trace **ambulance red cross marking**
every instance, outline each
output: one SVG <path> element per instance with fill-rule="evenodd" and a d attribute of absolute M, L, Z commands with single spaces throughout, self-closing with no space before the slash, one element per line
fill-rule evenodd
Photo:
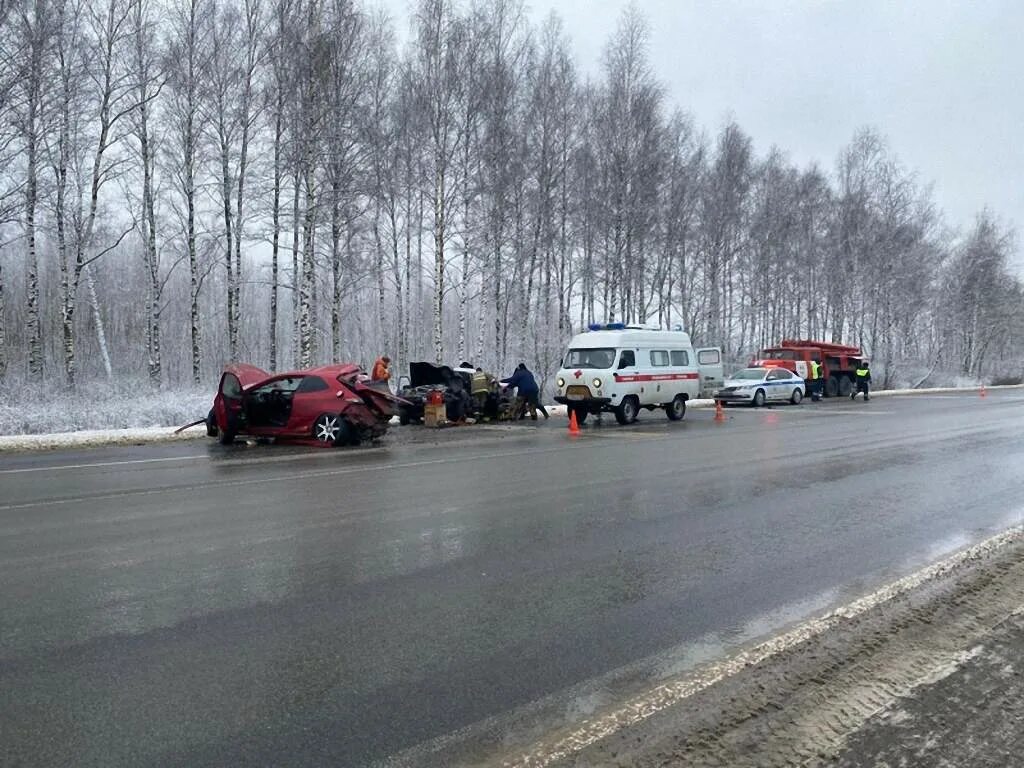
<path fill-rule="evenodd" d="M 573 374 L 576 379 L 579 379 L 582 375 L 582 370 L 577 369 Z"/>

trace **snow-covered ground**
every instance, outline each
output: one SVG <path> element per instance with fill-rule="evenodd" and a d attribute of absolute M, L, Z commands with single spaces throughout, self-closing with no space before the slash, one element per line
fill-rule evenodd
<path fill-rule="evenodd" d="M 127 445 L 188 440 L 207 435 L 205 427 L 201 425 L 176 434 L 176 427 L 158 427 L 98 430 L 83 430 L 72 432 L 40 434 L 0 435 L 0 452 L 9 451 L 44 450 L 89 447 L 103 445 Z"/>
<path fill-rule="evenodd" d="M 215 385 L 183 389 L 154 391 L 147 382 L 124 382 L 116 384 L 98 383 L 81 385 L 75 392 L 68 392 L 55 385 L 41 393 L 38 389 L 12 387 L 0 389 L 0 435 L 13 436 L 78 432 L 90 430 L 119 431 L 180 426 L 205 417 L 211 407 Z"/>

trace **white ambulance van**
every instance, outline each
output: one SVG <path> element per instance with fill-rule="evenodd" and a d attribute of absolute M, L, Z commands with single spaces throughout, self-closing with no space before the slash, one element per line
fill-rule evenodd
<path fill-rule="evenodd" d="M 664 408 L 670 420 L 683 419 L 688 399 L 710 396 L 723 384 L 724 374 L 721 350 L 717 348 L 693 348 L 689 335 L 681 330 L 666 331 L 639 326 L 612 323 L 591 326 L 589 331 L 576 335 L 571 341 L 556 379 L 555 401 L 566 405 L 581 424 L 591 413 L 612 412 L 621 425 L 635 421 L 640 410 Z"/>

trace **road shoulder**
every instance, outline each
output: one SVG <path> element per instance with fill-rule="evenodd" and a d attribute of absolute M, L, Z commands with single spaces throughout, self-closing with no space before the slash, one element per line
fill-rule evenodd
<path fill-rule="evenodd" d="M 1022 599 L 1024 592 L 1024 530 L 1017 528 L 1002 536 L 997 546 L 977 550 L 914 585 L 860 611 L 855 603 L 825 618 L 827 629 L 805 632 L 806 636 L 774 653 L 758 655 L 758 648 L 742 651 L 726 675 L 699 668 L 672 686 L 691 691 L 669 706 L 659 706 L 657 698 L 637 699 L 637 706 L 616 712 L 617 722 L 604 712 L 590 721 L 605 724 L 608 734 L 588 739 L 586 727 L 551 736 L 533 748 L 496 761 L 501 765 L 645 766 L 688 765 L 763 768 L 788 765 L 834 765 L 849 768 L 872 765 L 934 764 L 900 760 L 917 754 L 928 737 L 943 728 L 948 743 L 956 742 L 970 760 L 947 764 L 1004 765 L 1008 750 L 1020 748 L 1021 677 Z M 963 704 L 975 708 L 958 719 L 957 707 L 944 688 L 969 680 L 975 688 L 962 694 Z M 1019 698 L 1016 706 L 995 707 L 985 697 Z"/>

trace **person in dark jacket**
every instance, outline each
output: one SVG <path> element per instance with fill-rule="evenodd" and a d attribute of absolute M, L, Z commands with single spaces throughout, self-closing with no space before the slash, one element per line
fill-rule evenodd
<path fill-rule="evenodd" d="M 509 377 L 501 381 L 511 388 L 515 386 L 518 398 L 522 401 L 522 405 L 529 407 L 532 419 L 537 420 L 536 412 L 539 408 L 545 419 L 549 419 L 549 414 L 539 400 L 539 389 L 534 376 L 527 368 L 525 363 L 520 363 L 514 373 Z M 524 414 L 519 417 L 523 418 Z"/>
<path fill-rule="evenodd" d="M 851 395 L 851 400 L 855 399 L 856 395 L 862 392 L 864 396 L 864 401 L 868 401 L 871 377 L 868 361 L 863 361 L 858 367 L 855 372 L 856 386 L 856 390 Z"/>

